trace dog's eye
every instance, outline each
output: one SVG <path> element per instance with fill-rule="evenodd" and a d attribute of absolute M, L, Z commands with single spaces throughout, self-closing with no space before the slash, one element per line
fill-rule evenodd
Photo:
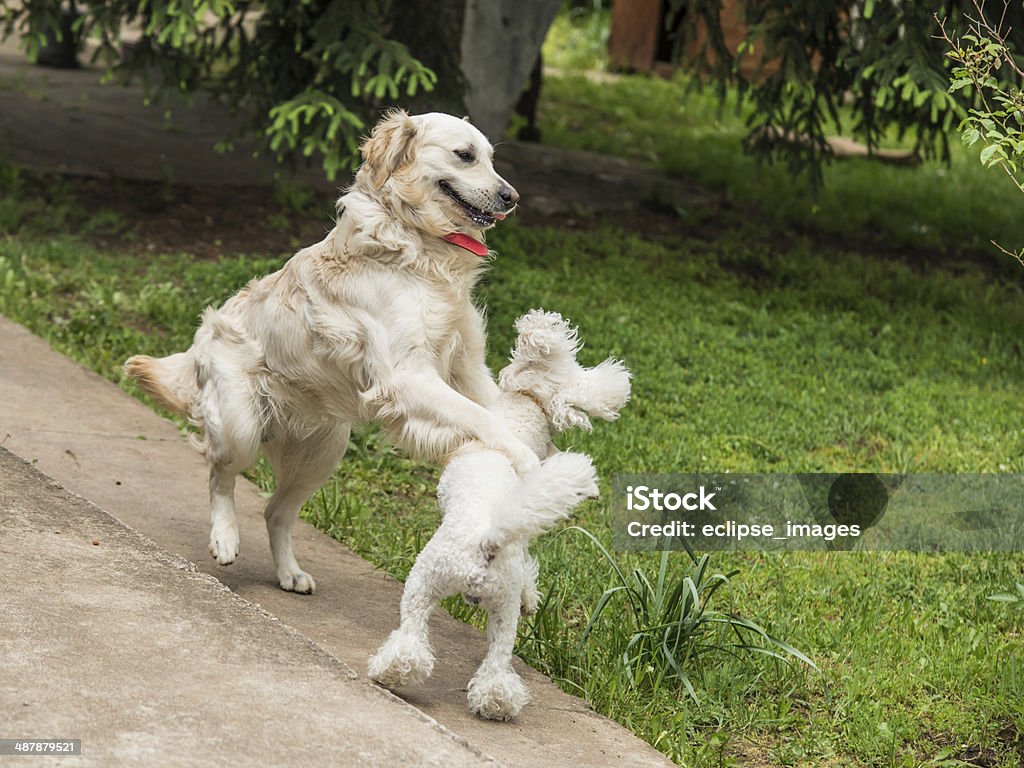
<path fill-rule="evenodd" d="M 463 162 L 470 163 L 474 161 L 474 156 L 472 152 L 468 150 L 454 150 L 454 154 Z"/>

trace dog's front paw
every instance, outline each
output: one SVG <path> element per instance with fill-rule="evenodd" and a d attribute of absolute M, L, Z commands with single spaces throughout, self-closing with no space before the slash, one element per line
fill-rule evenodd
<path fill-rule="evenodd" d="M 236 526 L 220 526 L 212 528 L 209 545 L 209 551 L 220 565 L 228 565 L 234 562 L 239 552 L 240 540 L 239 532 Z"/>
<path fill-rule="evenodd" d="M 469 682 L 467 698 L 470 711 L 481 718 L 496 720 L 509 720 L 516 717 L 530 698 L 522 679 L 510 668 L 496 673 L 484 674 L 480 672 Z"/>
<path fill-rule="evenodd" d="M 537 469 L 540 465 L 540 460 L 534 452 L 521 443 L 516 442 L 505 451 L 508 456 L 517 474 L 522 477 Z"/>
<path fill-rule="evenodd" d="M 300 570 L 290 571 L 279 572 L 278 577 L 280 587 L 284 590 L 304 594 L 312 594 L 315 590 L 315 581 L 311 575 Z"/>

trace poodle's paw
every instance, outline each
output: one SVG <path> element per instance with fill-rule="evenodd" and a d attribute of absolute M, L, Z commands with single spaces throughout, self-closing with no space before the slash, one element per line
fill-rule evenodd
<path fill-rule="evenodd" d="M 493 560 L 497 551 L 497 545 L 480 544 L 479 560 L 468 569 L 464 575 L 464 594 L 474 598 L 474 604 L 479 602 L 480 597 L 483 593 L 489 572 L 489 565 Z"/>
<path fill-rule="evenodd" d="M 282 570 L 278 572 L 278 578 L 281 589 L 302 594 L 312 594 L 315 590 L 315 582 L 312 576 L 297 568 L 294 570 Z"/>
<path fill-rule="evenodd" d="M 210 537 L 209 548 L 210 553 L 220 565 L 228 565 L 234 562 L 239 552 L 240 538 L 238 529 L 236 525 L 217 525 L 212 528 Z"/>
<path fill-rule="evenodd" d="M 485 674 L 479 671 L 469 683 L 467 697 L 470 711 L 481 718 L 496 720 L 509 720 L 517 716 L 529 699 L 529 694 L 522 680 L 512 669 L 508 668 L 499 672 Z"/>
<path fill-rule="evenodd" d="M 538 611 L 540 594 L 535 590 L 526 591 L 521 595 L 520 616 L 529 616 L 533 615 Z"/>
<path fill-rule="evenodd" d="M 389 688 L 422 684 L 431 674 L 435 660 L 429 644 L 425 640 L 399 630 L 394 631 L 368 663 L 368 677 Z"/>
<path fill-rule="evenodd" d="M 590 457 L 581 453 L 566 452 L 556 454 L 548 458 L 544 463 L 545 469 L 558 475 L 561 481 L 561 491 L 565 496 L 567 502 L 579 501 L 589 498 L 597 498 L 599 494 L 596 470 Z"/>
<path fill-rule="evenodd" d="M 483 561 L 482 571 L 483 575 L 486 575 L 486 566 L 490 564 L 498 554 L 499 549 L 499 545 L 497 542 L 490 540 L 486 540 L 480 543 L 480 550 Z"/>

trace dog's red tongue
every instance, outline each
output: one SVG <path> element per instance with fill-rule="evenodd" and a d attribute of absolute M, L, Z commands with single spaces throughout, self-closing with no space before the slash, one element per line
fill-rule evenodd
<path fill-rule="evenodd" d="M 486 257 L 489 252 L 487 246 L 483 243 L 468 235 L 458 232 L 446 235 L 443 239 L 468 251 L 480 257 Z"/>

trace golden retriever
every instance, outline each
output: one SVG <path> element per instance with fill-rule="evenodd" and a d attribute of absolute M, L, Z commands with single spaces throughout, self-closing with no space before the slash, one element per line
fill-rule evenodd
<path fill-rule="evenodd" d="M 487 263 L 483 232 L 516 207 L 519 195 L 492 167 L 493 150 L 483 134 L 465 120 L 437 113 L 414 116 L 395 110 L 378 123 L 361 148 L 363 161 L 350 188 L 338 200 L 336 225 L 323 240 L 298 252 L 278 272 L 253 280 L 218 309 L 206 308 L 190 349 L 161 359 L 137 355 L 126 362 L 126 372 L 164 406 L 188 416 L 205 434 L 197 442 L 209 465 L 211 509 L 210 553 L 223 566 L 235 561 L 240 542 L 233 497 L 235 479 L 263 450 L 274 470 L 278 487 L 264 510 L 276 573 L 281 589 L 312 594 L 315 580 L 298 566 L 293 551 L 291 531 L 301 506 L 330 476 L 346 449 L 352 424 L 376 420 L 398 445 L 420 459 L 439 460 L 471 441 L 504 452 L 520 474 L 539 465 L 536 455 L 486 408 L 499 393 L 484 360 L 485 323 L 470 294 Z"/>

